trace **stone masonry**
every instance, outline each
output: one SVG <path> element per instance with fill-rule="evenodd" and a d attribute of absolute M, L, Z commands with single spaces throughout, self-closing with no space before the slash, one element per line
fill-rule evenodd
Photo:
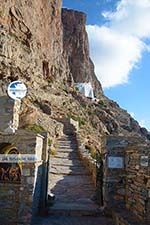
<path fill-rule="evenodd" d="M 94 203 L 92 199 L 95 194 L 95 188 L 93 183 L 91 174 L 83 165 L 78 155 L 78 150 L 77 152 L 78 147 L 77 143 L 76 136 L 72 134 L 68 134 L 62 136 L 58 141 L 57 151 L 56 155 L 51 157 L 49 180 L 49 189 L 55 196 L 55 201 L 53 206 L 51 207 L 49 212 L 52 214 L 65 215 L 95 215 L 98 211 L 98 205 Z"/>
<path fill-rule="evenodd" d="M 108 136 L 106 143 L 106 155 L 105 170 L 104 179 L 105 201 L 108 207 L 112 208 L 115 220 L 117 225 L 134 224 L 148 224 L 150 221 L 150 184 L 150 146 L 148 142 L 147 143 L 141 138 L 134 136 L 135 137 L 112 136 Z M 128 219 L 126 216 L 128 213 Z"/>
<path fill-rule="evenodd" d="M 18 130 L 14 133 L 10 134 L 5 133 L 5 124 L 11 120 L 14 121 L 15 127 L 17 129 L 19 118 L 19 104 L 18 104 L 6 96 L 5 97 L 1 97 L 0 108 L 1 115 L 0 120 L 1 125 L 0 144 L 0 154 L 3 154 L 3 156 L 12 157 L 11 154 L 19 154 L 22 159 L 18 161 L 13 162 L 8 160 L 7 162 L 0 162 L 0 224 L 6 225 L 10 224 L 15 225 L 29 225 L 31 222 L 32 216 L 36 215 L 40 210 L 44 210 L 46 206 L 47 194 L 47 181 L 45 178 L 47 173 L 48 157 L 48 138 L 46 134 L 40 135 L 30 131 L 22 130 Z M 5 111 L 7 113 L 5 116 Z"/>
<path fill-rule="evenodd" d="M 0 96 L 0 132 L 4 132 L 4 130 L 8 128 L 10 123 L 12 124 L 14 129 L 17 129 L 19 125 L 19 115 L 20 105 L 20 101 L 18 100 L 19 101 L 14 101 L 14 100 L 6 96 Z"/>
<path fill-rule="evenodd" d="M 9 181 L 1 181 L 0 184 L 0 224 L 24 224 L 29 225 L 32 215 L 37 213 L 39 205 L 40 197 L 40 192 L 42 177 L 42 157 L 43 137 L 35 134 L 23 131 L 19 131 L 14 135 L 0 135 L 0 144 L 3 143 L 11 144 L 17 148 L 20 154 L 28 154 L 30 157 L 30 154 L 34 155 L 37 159 L 32 162 L 24 162 L 20 164 L 21 168 L 21 182 L 17 183 Z"/>

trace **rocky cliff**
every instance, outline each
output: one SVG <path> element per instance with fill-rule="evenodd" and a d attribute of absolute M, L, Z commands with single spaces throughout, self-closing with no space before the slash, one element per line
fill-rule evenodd
<path fill-rule="evenodd" d="M 63 44 L 64 54 L 67 62 L 68 62 L 70 70 L 69 76 L 72 78 L 75 83 L 90 82 L 94 88 L 95 92 L 95 95 L 98 97 L 101 93 L 102 95 L 102 90 L 100 82 L 98 81 L 96 76 L 94 72 L 94 67 L 92 62 L 89 56 L 89 48 L 88 37 L 85 28 L 86 20 L 86 16 L 84 13 L 72 10 L 64 9 L 62 9 L 62 13 L 63 33 Z"/>
<path fill-rule="evenodd" d="M 44 0 L 35 0 L 29 1 L 21 0 L 10 0 L 6 1 L 0 0 L 0 62 L 1 60 L 0 69 L 0 75 L 1 81 L 9 82 L 18 79 L 23 79 L 33 87 L 45 79 L 50 79 L 52 76 L 56 78 L 58 71 L 62 74 L 61 65 L 62 65 L 61 61 L 63 48 L 62 43 L 61 13 L 61 0 L 50 0 L 52 1 Z"/>
<path fill-rule="evenodd" d="M 80 127 L 80 133 L 84 140 L 92 140 L 98 146 L 99 139 L 101 134 L 114 135 L 132 135 L 142 136 L 146 139 L 150 139 L 150 135 L 145 128 L 141 128 L 137 122 L 124 110 L 120 108 L 117 104 L 103 95 L 101 85 L 94 73 L 94 66 L 90 59 L 89 54 L 88 38 L 85 29 L 86 18 L 85 14 L 71 10 L 63 9 L 61 15 L 61 0 L 34 0 L 30 1 L 10 0 L 5 1 L 0 0 L 0 91 L 0 95 L 6 94 L 6 86 L 11 81 L 18 79 L 23 80 L 28 87 L 28 94 L 22 103 L 21 121 L 20 126 L 25 127 L 32 124 L 36 124 L 49 132 L 51 136 L 58 136 L 62 130 L 62 125 L 58 122 L 65 118 L 70 117 L 79 121 Z M 74 87 L 74 83 L 79 82 L 90 82 L 92 83 L 96 95 L 99 99 L 96 103 L 80 94 Z"/>

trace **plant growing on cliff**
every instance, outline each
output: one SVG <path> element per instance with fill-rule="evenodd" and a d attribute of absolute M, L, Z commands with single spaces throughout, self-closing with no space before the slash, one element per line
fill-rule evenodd
<path fill-rule="evenodd" d="M 57 151 L 55 147 L 51 147 L 50 151 L 50 155 L 55 156 L 57 153 Z"/>
<path fill-rule="evenodd" d="M 33 124 L 31 125 L 27 125 L 29 126 L 25 127 L 26 130 L 35 132 L 36 133 L 40 133 L 45 131 L 45 130 L 41 125 L 37 124 Z"/>
<path fill-rule="evenodd" d="M 91 145 L 87 144 L 86 143 L 85 147 L 89 152 L 92 158 L 95 159 L 96 159 L 96 152 L 97 152 L 95 147 Z"/>
<path fill-rule="evenodd" d="M 104 101 L 103 100 L 99 100 L 98 104 L 100 108 L 101 107 L 105 107 L 106 106 Z"/>
<path fill-rule="evenodd" d="M 51 146 L 53 141 L 51 140 L 53 139 L 48 138 L 48 145 Z"/>

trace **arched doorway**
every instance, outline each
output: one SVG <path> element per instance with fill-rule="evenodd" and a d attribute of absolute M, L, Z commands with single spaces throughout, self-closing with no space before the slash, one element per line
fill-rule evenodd
<path fill-rule="evenodd" d="M 20 183 L 21 181 L 21 167 L 20 163 L 12 162 L 2 162 L 2 160 L 1 159 L 0 166 L 0 182 L 3 183 L 3 182 L 8 183 Z M 15 146 L 11 144 L 7 143 L 1 143 L 0 146 L 0 154 L 7 156 L 9 154 L 19 154 L 19 152 Z"/>

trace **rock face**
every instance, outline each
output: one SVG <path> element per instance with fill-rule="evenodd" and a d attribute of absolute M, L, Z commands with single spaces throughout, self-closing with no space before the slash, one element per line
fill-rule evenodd
<path fill-rule="evenodd" d="M 98 81 L 94 72 L 94 67 L 92 62 L 90 58 L 89 57 L 89 48 L 88 37 L 85 28 L 86 20 L 86 16 L 84 13 L 72 10 L 64 9 L 62 9 L 62 13 L 63 33 L 63 45 L 64 53 L 65 57 L 70 69 L 69 77 L 72 78 L 75 83 L 91 82 L 92 85 L 95 90 L 95 95 L 97 96 L 101 94 L 102 90 L 100 82 Z"/>
<path fill-rule="evenodd" d="M 131 117 L 129 113 L 125 110 L 119 107 L 119 105 L 115 102 L 107 98 L 106 96 L 102 95 L 99 101 L 91 106 L 90 107 L 90 111 L 93 111 L 90 116 L 93 124 L 94 125 L 100 133 L 102 129 L 106 134 L 110 135 L 122 135 L 126 136 L 131 135 L 129 136 L 138 135 L 144 137 L 145 137 L 150 140 L 150 134 L 145 128 L 141 128 L 137 121 Z M 93 106 L 95 105 L 96 107 Z"/>
<path fill-rule="evenodd" d="M 94 66 L 89 56 L 89 47 L 87 34 L 85 29 L 86 17 L 84 13 L 66 9 L 63 9 L 61 14 L 61 0 L 21 0 L 8 0 L 6 1 L 0 0 L 0 96 L 6 94 L 6 84 L 13 80 L 20 79 L 24 81 L 28 87 L 28 98 L 31 105 L 38 108 L 37 121 L 48 130 L 53 134 L 54 132 L 58 117 L 75 116 L 80 123 L 85 125 L 83 132 L 87 130 L 87 134 L 93 130 L 95 140 L 100 133 L 110 134 L 115 134 L 128 135 L 137 134 L 150 139 L 150 135 L 145 128 L 140 128 L 139 124 L 124 110 L 123 110 L 115 103 L 104 96 L 102 90 L 100 82 L 97 79 L 94 72 Z M 73 93 L 70 87 L 75 82 L 91 82 L 94 88 L 95 94 L 99 99 L 98 105 L 77 93 Z M 32 122 L 36 118 L 27 103 L 27 108 L 22 112 L 23 124 Z M 52 133 L 50 127 L 54 128 Z M 56 124 L 52 124 L 54 120 Z"/>
<path fill-rule="evenodd" d="M 10 0 L 6 1 L 0 0 L 0 62 L 1 60 L 0 69 L 0 80 L 7 80 L 11 81 L 22 77 L 26 82 L 30 81 L 30 84 L 37 83 L 44 79 L 48 79 L 52 76 L 56 77 L 56 73 L 61 73 L 60 63 L 62 55 L 62 40 L 61 17 L 61 0 L 50 0 L 52 1 L 44 0 L 32 0 L 27 1 L 23 0 Z"/>

